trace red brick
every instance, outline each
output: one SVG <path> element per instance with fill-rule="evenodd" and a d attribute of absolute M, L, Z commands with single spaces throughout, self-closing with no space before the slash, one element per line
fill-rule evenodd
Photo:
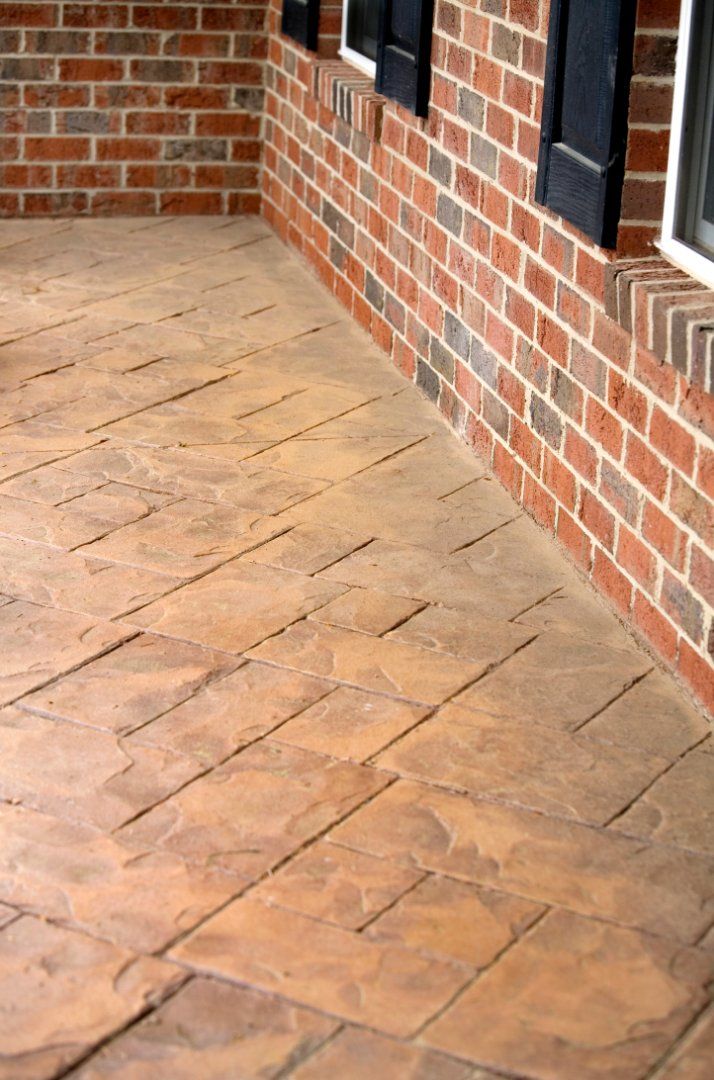
<path fill-rule="evenodd" d="M 687 475 L 691 476 L 694 467 L 695 443 L 693 436 L 680 424 L 667 415 L 659 406 L 655 406 L 651 417 L 649 434 L 652 445 Z"/>
<path fill-rule="evenodd" d="M 600 549 L 596 547 L 593 568 L 593 581 L 612 602 L 623 615 L 628 615 L 632 601 L 633 590 L 631 584 L 612 561 Z"/>
<path fill-rule="evenodd" d="M 617 550 L 617 561 L 631 576 L 650 592 L 654 589 L 657 568 L 655 558 L 647 547 L 628 529 L 624 526 L 620 526 Z"/>
<path fill-rule="evenodd" d="M 593 545 L 592 540 L 570 515 L 561 509 L 558 514 L 557 533 L 557 538 L 563 545 L 577 564 L 587 573 L 591 571 Z"/>
<path fill-rule="evenodd" d="M 615 525 L 615 517 L 589 490 L 585 489 L 582 494 L 579 516 L 586 529 L 610 551 L 614 549 Z"/>
<path fill-rule="evenodd" d="M 28 160 L 61 161 L 78 161 L 85 160 L 89 157 L 91 144 L 89 139 L 73 137 L 26 137 L 25 142 L 25 153 Z"/>
<path fill-rule="evenodd" d="M 586 429 L 589 435 L 596 441 L 616 460 L 620 459 L 623 443 L 623 427 L 621 422 L 616 416 L 605 409 L 596 399 L 591 397 L 587 402 L 586 413 Z"/>
<path fill-rule="evenodd" d="M 710 660 L 702 658 L 683 638 L 680 643 L 678 670 L 681 676 L 691 688 L 708 711 L 714 714 L 714 669 Z"/>
<path fill-rule="evenodd" d="M 649 491 L 660 501 L 664 499 L 667 483 L 667 469 L 657 457 L 648 448 L 645 443 L 636 436 L 630 432 L 627 441 L 625 459 L 625 469 L 641 482 L 645 488 Z"/>
<path fill-rule="evenodd" d="M 636 592 L 634 600 L 632 614 L 635 627 L 639 629 L 644 636 L 671 665 L 676 661 L 678 633 L 670 622 L 654 605 L 649 599 L 640 592 Z"/>
<path fill-rule="evenodd" d="M 687 541 L 687 536 L 676 524 L 670 515 L 664 513 L 653 503 L 647 501 L 644 508 L 642 524 L 643 537 L 677 570 L 683 570 L 686 555 Z"/>

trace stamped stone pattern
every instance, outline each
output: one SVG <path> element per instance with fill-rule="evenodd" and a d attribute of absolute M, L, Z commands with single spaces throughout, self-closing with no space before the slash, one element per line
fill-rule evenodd
<path fill-rule="evenodd" d="M 711 841 L 714 740 L 709 724 L 414 388 L 376 352 L 361 330 L 255 219 L 186 218 L 7 221 L 0 227 L 0 918 L 0 1080 L 503 1080 L 711 1080 L 714 944 L 714 852 Z"/>

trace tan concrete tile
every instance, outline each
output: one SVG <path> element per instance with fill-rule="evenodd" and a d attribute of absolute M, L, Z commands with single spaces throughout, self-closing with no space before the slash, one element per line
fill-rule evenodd
<path fill-rule="evenodd" d="M 0 928 L 6 925 L 20 916 L 20 912 L 6 904 L 0 904 Z"/>
<path fill-rule="evenodd" d="M 65 337 L 59 331 L 47 330 L 0 346 L 0 387 L 4 392 L 20 385 L 25 381 L 76 362 L 81 362 L 83 357 L 88 357 L 95 353 L 96 349 Z"/>
<path fill-rule="evenodd" d="M 394 866 L 368 855 L 319 841 L 303 853 L 299 854 L 274 874 L 268 876 L 250 892 L 250 897 L 350 929 L 358 929 L 418 882 L 420 873 L 398 866 Z"/>
<path fill-rule="evenodd" d="M 340 481 L 366 469 L 410 445 L 414 440 L 414 436 L 337 437 L 321 438 L 319 427 L 279 445 L 265 450 L 255 457 L 257 464 L 324 480 Z"/>
<path fill-rule="evenodd" d="M 198 299 L 196 293 L 172 283 L 163 282 L 146 286 L 109 299 L 104 299 L 85 309 L 88 316 L 96 314 L 104 317 L 125 319 L 131 323 L 158 322 L 196 306 Z"/>
<path fill-rule="evenodd" d="M 650 844 L 572 822 L 553 819 L 528 811 L 494 804 L 401 780 L 334 830 L 331 840 L 390 860 L 516 894 L 543 903 L 557 905 L 691 943 L 709 926 L 714 909 L 711 888 L 714 860 L 668 847 Z"/>
<path fill-rule="evenodd" d="M 182 933 L 189 930 L 239 892 L 240 880 L 215 869 L 192 867 L 171 853 L 144 851 L 101 834 L 87 825 L 64 821 L 18 806 L 0 806 L 0 896 L 23 910 L 143 953 L 163 949 Z"/>
<path fill-rule="evenodd" d="M 252 437 L 259 440 L 272 441 L 287 439 L 336 417 L 348 413 L 368 400 L 367 393 L 330 386 L 310 386 L 308 388 L 264 409 L 243 417 L 243 421 Z"/>
<path fill-rule="evenodd" d="M 132 567 L 120 566 L 38 545 L 0 537 L 0 576 L 5 592 L 21 599 L 80 612 L 102 618 L 113 618 L 145 605 L 178 585 L 179 579 Z"/>
<path fill-rule="evenodd" d="M 120 372 L 131 371 L 143 367 L 152 360 L 153 356 L 148 356 L 135 349 L 118 347 L 120 348 L 99 348 L 90 356 L 79 362 L 80 366 L 87 366 L 98 370 Z"/>
<path fill-rule="evenodd" d="M 339 687 L 333 692 L 281 727 L 276 736 L 280 741 L 347 760 L 364 761 L 412 727 L 429 712 L 429 706 L 420 706 L 346 687 Z"/>
<path fill-rule="evenodd" d="M 25 916 L 0 932 L 0 1050 L 7 1067 L 6 1075 L 14 1080 L 40 1080 L 60 1073 L 83 1056 L 96 1044 L 121 1028 L 180 983 L 185 976 L 173 965 L 152 957 L 137 957 L 128 950 Z"/>
<path fill-rule="evenodd" d="M 611 827 L 632 836 L 638 836 L 714 854 L 714 754 L 692 750 L 651 786 Z"/>
<path fill-rule="evenodd" d="M 7 480 L 19 474 L 27 472 L 40 466 L 72 455 L 97 443 L 97 437 L 80 433 L 57 431 L 46 426 L 37 421 L 27 421 L 6 427 L 0 431 L 0 480 Z"/>
<path fill-rule="evenodd" d="M 714 1011 L 710 1010 L 697 1025 L 671 1058 L 657 1074 L 658 1080 L 708 1080 L 711 1070 L 711 1064 L 714 1053 Z"/>
<path fill-rule="evenodd" d="M 591 824 L 604 824 L 619 813 L 667 767 L 667 759 L 611 746 L 583 736 L 553 730 L 530 719 L 526 722 L 490 716 L 449 705 L 379 756 L 378 765 L 398 774 L 465 790 L 479 796 L 503 800 L 547 813 L 571 818 Z"/>
<path fill-rule="evenodd" d="M 91 542 L 115 528 L 113 522 L 87 514 L 70 506 L 58 506 L 45 505 L 0 493 L 0 535 L 69 550 Z"/>
<path fill-rule="evenodd" d="M 428 1018 L 436 1013 L 468 978 L 468 972 L 441 961 L 427 959 L 406 950 L 394 950 L 347 931 L 244 898 L 230 905 L 177 947 L 172 954 L 180 962 L 198 970 L 222 975 L 323 1011 L 397 1035 L 412 1035 Z"/>
<path fill-rule="evenodd" d="M 373 470 L 368 470 L 288 509 L 284 517 L 292 521 L 322 523 L 334 528 L 353 529 L 367 535 L 387 540 L 400 541 L 407 538 L 411 544 L 441 552 L 454 552 L 503 523 L 504 518 L 488 513 L 479 517 L 467 512 L 453 511 L 442 501 L 431 498 L 428 494 L 417 495 L 410 489 L 391 488 L 380 481 Z"/>
<path fill-rule="evenodd" d="M 420 609 L 423 605 L 421 601 L 414 601 L 407 598 L 365 589 L 351 589 L 340 597 L 313 613 L 308 618 L 328 624 L 375 635 L 381 635 L 406 619 Z"/>
<path fill-rule="evenodd" d="M 314 622 L 301 622 L 290 627 L 279 636 L 266 641 L 249 652 L 250 656 L 315 675 L 353 684 L 359 687 L 430 704 L 440 703 L 478 676 L 479 668 L 469 662 L 379 638 Z"/>
<path fill-rule="evenodd" d="M 314 574 L 343 558 L 359 547 L 369 542 L 370 537 L 317 526 L 298 526 L 247 554 L 244 560 L 273 566 L 306 574 Z"/>
<path fill-rule="evenodd" d="M 195 762 L 166 751 L 138 746 L 127 747 L 113 735 L 8 707 L 0 712 L 0 749 L 3 759 L 3 770 L 0 779 L 0 798 L 66 819 L 95 825 L 103 829 L 113 829 L 166 797 L 201 771 Z"/>
<path fill-rule="evenodd" d="M 128 635 L 125 629 L 84 615 L 42 607 L 20 601 L 4 604 L 0 609 L 0 640 L 4 641 L 0 654 L 0 703 L 9 702 L 79 664 L 101 653 L 122 641 Z"/>
<path fill-rule="evenodd" d="M 46 506 L 56 506 L 88 493 L 98 487 L 100 482 L 94 479 L 66 471 L 54 465 L 42 465 L 35 469 L 6 481 L 0 488 L 0 494 L 37 503 Z"/>
<path fill-rule="evenodd" d="M 480 968 L 488 966 L 531 925 L 544 909 L 540 906 L 517 897 L 446 878 L 429 876 L 404 896 L 365 930 L 366 935 L 375 940 L 420 951 Z"/>
<path fill-rule="evenodd" d="M 231 672 L 237 664 L 227 656 L 187 644 L 149 635 L 141 635 L 96 660 L 86 663 L 79 669 L 23 699 L 23 707 L 103 730 L 124 734 L 144 724 L 189 698 L 206 684 Z"/>
<path fill-rule="evenodd" d="M 581 639 L 555 633 L 544 633 L 459 697 L 459 704 L 494 715 L 533 720 L 563 730 L 571 730 L 578 727 L 603 708 L 652 667 L 651 661 L 644 655 L 587 643 Z"/>
<path fill-rule="evenodd" d="M 123 1033 L 77 1070 L 75 1080 L 158 1080 L 159 1075 L 176 1080 L 218 1080 L 233 1077 L 270 1079 L 279 1076 L 292 1062 L 301 1060 L 331 1035 L 337 1025 L 335 1021 L 261 993 L 203 978 L 193 980 L 153 1013 Z"/>
<path fill-rule="evenodd" d="M 204 766 L 213 766 L 226 759 L 242 746 L 266 734 L 331 691 L 331 684 L 292 671 L 249 662 L 228 676 L 206 686 L 190 698 L 134 733 L 128 742 L 161 747 L 196 759 Z"/>
<path fill-rule="evenodd" d="M 197 413 L 188 412 L 177 403 L 170 402 L 132 415 L 98 429 L 100 434 L 134 443 L 161 448 L 175 447 L 210 456 L 231 456 L 237 461 L 258 453 L 271 443 L 254 439 L 243 424 L 229 418 L 208 417 Z"/>
<path fill-rule="evenodd" d="M 509 622 L 440 607 L 429 606 L 420 611 L 386 636 L 392 639 L 424 648 L 451 654 L 481 664 L 484 670 L 496 662 L 503 660 L 527 643 L 536 632 Z"/>
<path fill-rule="evenodd" d="M 115 332 L 104 337 L 98 344 L 105 348 L 135 350 L 145 356 L 155 360 L 165 358 L 205 360 L 214 365 L 224 365 L 239 355 L 239 349 L 229 341 L 221 341 L 194 333 L 172 329 L 164 323 L 156 325 L 146 324 L 118 327 Z"/>
<path fill-rule="evenodd" d="M 362 388 L 366 385 L 376 394 L 401 394 L 405 388 L 404 380 L 380 353 L 374 353 L 369 337 L 351 320 L 342 318 L 333 326 L 320 329 L 305 338 L 284 342 L 267 349 L 255 357 L 248 357 L 242 363 L 267 369 L 282 371 L 313 381 Z M 428 430 L 443 429 L 443 423 L 436 420 L 434 411 L 424 408 L 424 400 L 417 392 L 412 395 L 416 406 L 412 419 L 419 413 L 424 418 L 431 413 L 431 427 L 424 419 L 424 427 Z M 369 368 L 365 363 L 365 355 L 372 352 Z M 275 273 L 275 267 L 270 267 L 270 277 Z"/>
<path fill-rule="evenodd" d="M 142 518 L 174 501 L 176 496 L 158 493 L 117 483 L 97 481 L 98 486 L 91 491 L 73 500 L 68 508 L 113 522 L 116 528 Z"/>
<path fill-rule="evenodd" d="M 323 572 L 323 577 L 355 587 L 370 588 L 453 608 L 508 620 L 551 591 L 554 582 L 497 572 L 487 563 L 473 566 L 460 554 L 452 554 L 403 543 L 375 540 L 372 544 L 350 555 L 340 563 Z"/>
<path fill-rule="evenodd" d="M 232 653 L 244 652 L 339 594 L 340 589 L 329 582 L 265 566 L 240 561 L 227 564 L 131 615 L 129 624 Z"/>
<path fill-rule="evenodd" d="M 63 466 L 106 481 L 115 481 L 160 492 L 251 509 L 263 514 L 275 514 L 325 487 L 323 482 L 266 469 L 248 469 L 247 465 L 224 460 L 213 460 L 205 455 L 173 450 L 113 445 L 109 447 L 98 447 L 90 454 L 76 454 Z"/>
<path fill-rule="evenodd" d="M 211 569 L 275 536 L 284 526 L 275 518 L 264 518 L 248 511 L 192 500 L 179 500 L 117 530 L 94 543 L 90 543 L 81 548 L 84 554 L 109 561 L 123 563 L 180 577 L 190 578 Z"/>
<path fill-rule="evenodd" d="M 264 370 L 262 366 L 258 369 L 241 371 L 225 379 L 220 385 L 198 389 L 182 398 L 177 404 L 181 410 L 224 421 L 237 420 L 293 397 L 308 388 L 308 383 L 287 373 L 279 373 Z"/>
<path fill-rule="evenodd" d="M 626 747 L 631 747 L 675 758 L 705 737 L 710 731 L 710 726 L 698 711 L 687 701 L 671 678 L 656 670 L 648 674 L 586 725 L 583 729 L 583 733 Z"/>
<path fill-rule="evenodd" d="M 644 1075 L 698 1011 L 705 999 L 703 988 L 712 971 L 704 958 L 667 941 L 560 912 L 552 914 L 468 990 L 453 1007 L 427 1029 L 424 1038 L 428 1044 L 497 1069 L 567 1080 L 575 1076 L 624 1080 Z"/>
<path fill-rule="evenodd" d="M 322 1080 L 329 1076 L 348 1077 L 352 1080 L 374 1080 L 378 1077 L 398 1077 L 402 1080 L 497 1080 L 494 1075 L 481 1071 L 475 1074 L 470 1065 L 414 1044 L 407 1044 L 364 1030 L 347 1027 L 323 1049 L 298 1066 L 292 1073 L 294 1080 Z"/>
<path fill-rule="evenodd" d="M 552 631 L 584 638 L 588 641 L 624 650 L 638 651 L 638 647 L 631 634 L 627 632 L 617 617 L 589 587 L 572 585 L 548 598 L 518 617 L 517 622 L 540 631 Z"/>
<path fill-rule="evenodd" d="M 333 761 L 316 754 L 266 740 L 253 745 L 187 787 L 126 828 L 121 835 L 131 843 L 173 852 L 198 864 L 221 868 L 248 878 L 256 878 L 385 786 L 387 776 L 362 766 Z"/>

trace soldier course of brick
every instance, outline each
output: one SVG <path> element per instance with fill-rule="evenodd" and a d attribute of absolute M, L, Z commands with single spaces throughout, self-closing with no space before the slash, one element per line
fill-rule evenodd
<path fill-rule="evenodd" d="M 311 53 L 280 33 L 282 0 L 251 4 L 69 4 L 37 1 L 2 6 L 4 52 L 0 86 L 4 123 L 0 201 L 3 213 L 231 213 L 259 209 L 281 237 L 300 251 L 321 279 L 406 376 L 414 380 L 532 516 L 567 549 L 572 559 L 710 710 L 714 709 L 712 516 L 714 472 L 712 387 L 714 295 L 662 258 L 654 245 L 661 226 L 680 0 L 639 0 L 630 101 L 627 166 L 617 250 L 605 251 L 534 200 L 549 4 L 529 0 L 435 2 L 429 115 L 423 120 L 375 93 L 372 81 L 337 57 L 342 3 L 322 3 L 318 52 Z"/>

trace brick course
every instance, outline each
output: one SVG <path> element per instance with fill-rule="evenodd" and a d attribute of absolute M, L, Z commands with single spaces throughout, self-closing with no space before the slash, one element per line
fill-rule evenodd
<path fill-rule="evenodd" d="M 259 181 L 264 72 L 267 49 L 265 0 L 218 3 L 117 3 L 79 4 L 31 2 L 2 4 L 0 19 L 0 214 L 152 213 L 256 213 L 260 204 Z"/>

